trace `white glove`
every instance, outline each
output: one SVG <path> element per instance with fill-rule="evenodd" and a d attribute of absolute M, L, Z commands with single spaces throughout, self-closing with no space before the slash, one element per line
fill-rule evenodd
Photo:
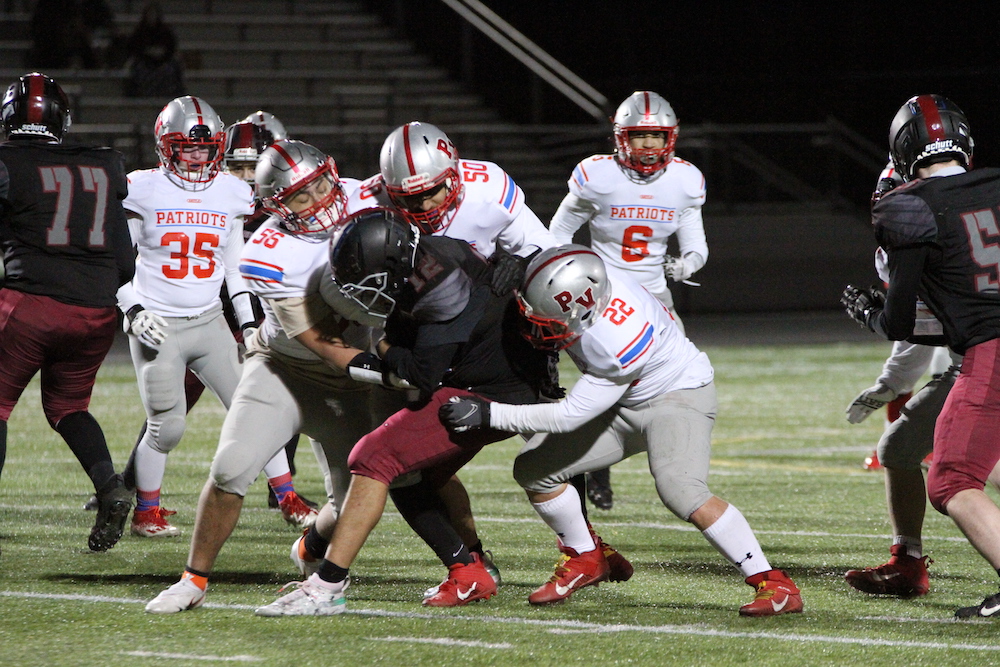
<path fill-rule="evenodd" d="M 873 412 L 893 400 L 898 396 L 897 392 L 881 383 L 877 383 L 876 385 L 862 391 L 847 408 L 847 420 L 853 424 L 861 423 Z"/>
<path fill-rule="evenodd" d="M 141 310 L 131 317 L 127 332 L 135 336 L 144 344 L 150 347 L 156 347 L 163 343 L 167 336 L 166 328 L 167 324 L 166 320 L 160 316 L 148 310 Z"/>
<path fill-rule="evenodd" d="M 682 257 L 677 257 L 667 256 L 665 260 L 664 267 L 665 276 L 670 279 L 676 282 L 681 282 L 687 280 L 694 272 L 690 264 Z"/>

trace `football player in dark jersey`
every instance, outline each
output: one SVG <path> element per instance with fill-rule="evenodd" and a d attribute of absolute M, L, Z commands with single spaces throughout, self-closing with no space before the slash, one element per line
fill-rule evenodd
<path fill-rule="evenodd" d="M 69 100 L 55 81 L 44 74 L 30 72 L 8 87 L 0 108 L 0 118 L 7 141 L 0 145 L 0 236 L 7 279 L 0 291 L 0 467 L 6 447 L 7 419 L 29 381 L 40 370 L 43 410 L 50 425 L 63 437 L 93 482 L 98 498 L 98 514 L 87 544 L 93 551 L 106 551 L 118 542 L 133 501 L 120 476 L 116 475 L 102 429 L 88 410 L 97 372 L 111 346 L 117 329 L 116 290 L 134 275 L 134 262 L 122 202 L 128 192 L 121 155 L 108 148 L 62 145 L 63 136 L 70 125 Z"/>
<path fill-rule="evenodd" d="M 934 460 L 928 475 L 928 496 L 935 509 L 950 516 L 978 551 L 1000 575 L 1000 509 L 983 491 L 1000 459 L 1000 230 L 1000 169 L 971 170 L 973 141 L 966 117 L 952 101 L 937 95 L 918 95 L 907 101 L 897 112 L 889 131 L 891 157 L 905 183 L 883 196 L 873 208 L 873 222 L 877 240 L 888 256 L 889 286 L 887 294 L 848 287 L 843 299 L 853 317 L 889 339 L 931 344 L 945 342 L 955 352 L 964 356 L 961 371 L 935 425 Z M 923 300 L 943 326 L 943 341 L 914 335 L 917 299 Z M 956 610 L 957 618 L 1000 616 L 1000 592 L 975 605 Z"/>
<path fill-rule="evenodd" d="M 384 322 L 386 338 L 377 344 L 378 355 L 358 354 L 348 365 L 362 365 L 379 370 L 390 383 L 401 377 L 420 391 L 420 400 L 390 417 L 384 424 L 358 442 L 350 454 L 351 484 L 331 541 L 319 569 L 295 591 L 256 611 L 261 616 L 328 615 L 344 612 L 347 571 L 382 513 L 392 482 L 419 470 L 420 482 L 393 491 L 393 498 L 406 519 L 443 561 L 450 560 L 448 576 L 435 593 L 423 601 L 425 606 L 456 606 L 493 596 L 497 587 L 478 554 L 471 553 L 452 528 L 434 491 L 446 482 L 485 445 L 508 438 L 513 434 L 487 429 L 473 434 L 449 435 L 437 417 L 439 407 L 451 397 L 475 395 L 521 404 L 537 402 L 540 384 L 547 375 L 547 357 L 527 345 L 516 329 L 517 307 L 512 294 L 498 297 L 491 292 L 491 267 L 465 241 L 444 237 L 418 236 L 416 230 L 387 210 L 361 211 L 339 239 L 331 255 L 332 274 L 343 295 L 367 314 Z"/>

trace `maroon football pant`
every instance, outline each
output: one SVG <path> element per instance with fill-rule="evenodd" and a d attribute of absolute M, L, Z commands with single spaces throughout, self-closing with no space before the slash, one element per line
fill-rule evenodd
<path fill-rule="evenodd" d="M 7 421 L 21 394 L 37 372 L 41 371 L 41 395 L 44 414 L 53 428 L 63 418 L 73 413 L 87 410 L 98 371 L 114 340 L 117 322 L 115 306 L 97 308 L 69 305 L 48 297 L 0 288 L 0 420 Z"/>
<path fill-rule="evenodd" d="M 1000 458 L 1000 339 L 994 339 L 975 346 L 966 352 L 959 375 L 936 422 L 934 438 L 934 461 L 928 475 L 928 496 L 933 506 L 944 514 L 947 502 L 962 490 L 983 490 L 991 472 Z"/>
<path fill-rule="evenodd" d="M 476 430 L 458 434 L 449 433 L 438 417 L 438 409 L 453 396 L 468 397 L 477 395 L 461 389 L 443 388 L 435 392 L 429 402 L 418 409 L 404 408 L 393 415 L 380 426 L 361 439 L 352 450 L 348 460 L 351 473 L 371 478 L 388 484 L 401 475 L 418 470 L 425 471 L 423 477 L 433 487 L 440 487 L 485 446 L 512 437 L 510 433 L 489 429 Z"/>

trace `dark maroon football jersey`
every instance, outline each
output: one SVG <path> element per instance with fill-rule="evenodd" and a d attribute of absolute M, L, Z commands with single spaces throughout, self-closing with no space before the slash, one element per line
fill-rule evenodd
<path fill-rule="evenodd" d="M 960 353 L 977 344 L 1000 336 L 1000 169 L 980 169 L 950 176 L 932 177 L 911 182 L 885 195 L 873 208 L 873 221 L 878 242 L 889 254 L 890 288 L 881 328 L 893 339 L 907 338 L 912 333 L 915 300 L 918 295 L 941 321 L 948 345 Z"/>
<path fill-rule="evenodd" d="M 117 288 L 132 278 L 134 271 L 134 256 L 122 203 L 128 192 L 121 154 L 111 149 L 86 146 L 66 146 L 31 140 L 16 140 L 0 144 L 0 241 L 6 273 L 6 288 L 50 297 L 68 304 L 98 307 L 115 306 Z"/>

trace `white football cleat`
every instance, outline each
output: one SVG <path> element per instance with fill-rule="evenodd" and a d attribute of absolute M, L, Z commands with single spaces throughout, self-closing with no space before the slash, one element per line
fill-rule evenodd
<path fill-rule="evenodd" d="M 290 586 L 296 586 L 294 590 L 268 605 L 260 607 L 254 611 L 256 615 L 266 617 L 291 616 L 326 616 L 339 614 L 346 611 L 346 601 L 344 595 L 344 586 L 342 582 L 332 589 L 314 583 L 311 578 L 301 582 L 292 582 L 283 587 L 279 592 L 284 590 Z"/>
<path fill-rule="evenodd" d="M 205 599 L 206 592 L 187 579 L 182 579 L 163 591 L 146 605 L 145 610 L 148 613 L 167 614 L 180 612 L 194 609 L 202 605 Z"/>
<path fill-rule="evenodd" d="M 322 563 L 322 559 L 312 560 L 308 560 L 302 557 L 300 550 L 300 545 L 304 540 L 304 536 L 300 536 L 292 545 L 290 553 L 290 558 L 297 569 L 304 579 L 308 579 L 313 574 L 317 572 Z"/>

